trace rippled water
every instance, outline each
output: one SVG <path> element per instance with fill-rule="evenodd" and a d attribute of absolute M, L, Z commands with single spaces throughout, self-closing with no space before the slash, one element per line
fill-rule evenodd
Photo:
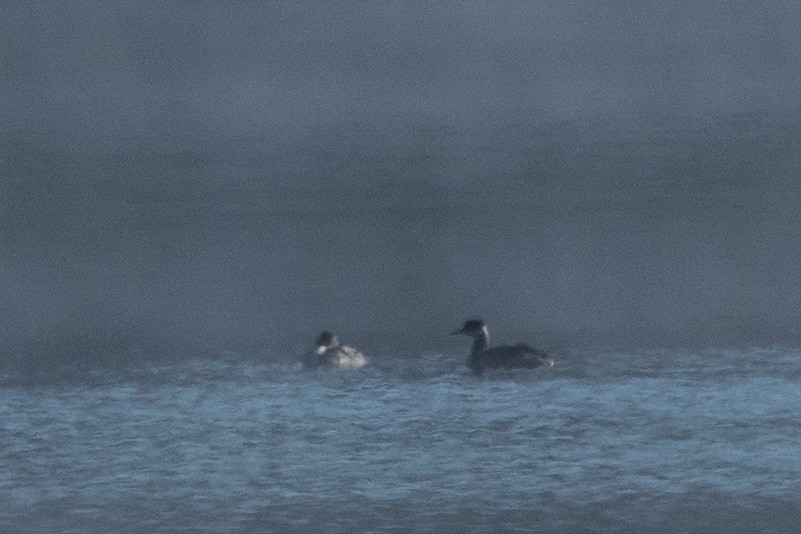
<path fill-rule="evenodd" d="M 477 380 L 465 371 L 461 354 L 431 354 L 405 360 L 376 355 L 374 366 L 358 372 L 304 372 L 294 363 L 262 364 L 238 360 L 197 360 L 167 365 L 87 370 L 82 378 L 24 385 L 13 375 L 2 376 L 0 399 L 0 529 L 5 532 L 222 531 L 592 531 L 737 532 L 793 531 L 801 518 L 801 416 L 801 352 L 781 349 L 736 351 L 657 351 L 622 353 L 600 350 L 564 355 L 553 369 Z"/>

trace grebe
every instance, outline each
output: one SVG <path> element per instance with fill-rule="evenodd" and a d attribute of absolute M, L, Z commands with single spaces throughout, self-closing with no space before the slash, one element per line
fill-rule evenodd
<path fill-rule="evenodd" d="M 467 365 L 475 374 L 480 376 L 485 369 L 504 368 L 523 368 L 552 367 L 555 363 L 545 352 L 531 347 L 523 343 L 511 346 L 509 345 L 486 349 L 489 342 L 489 332 L 485 323 L 477 319 L 466 320 L 461 329 L 454 331 L 451 335 L 463 335 L 470 336 L 474 339 Z"/>
<path fill-rule="evenodd" d="M 304 355 L 302 362 L 305 368 L 318 368 L 323 367 L 357 369 L 367 365 L 367 360 L 363 354 L 355 348 L 342 344 L 338 337 L 328 331 L 324 331 L 317 338 L 315 342 L 316 348 L 308 353 Z"/>

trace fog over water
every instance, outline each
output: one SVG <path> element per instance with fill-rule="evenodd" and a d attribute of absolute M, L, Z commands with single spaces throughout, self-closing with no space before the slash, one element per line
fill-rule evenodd
<path fill-rule="evenodd" d="M 174 3 L 4 2 L 0 6 L 0 332 L 3 361 L 45 366 L 58 361 L 176 357 L 204 350 L 229 350 L 272 360 L 293 358 L 321 328 L 329 328 L 373 351 L 390 347 L 399 355 L 452 349 L 458 345 L 445 335 L 467 316 L 480 314 L 503 340 L 523 336 L 551 348 L 607 343 L 648 347 L 797 344 L 801 287 L 801 184 L 801 8 L 794 2 L 663 3 L 567 2 Z"/>
<path fill-rule="evenodd" d="M 801 355 L 801 6 L 798 2 L 515 1 L 511 2 L 113 2 L 0 1 L 0 532 L 487 532 L 790 532 L 800 523 Z M 525 342 L 552 352 L 554 367 L 475 377 L 465 365 L 468 340 L 446 335 L 474 315 L 487 321 L 495 342 Z M 298 359 L 322 329 L 330 329 L 367 354 L 371 364 L 359 371 L 302 370 Z"/>

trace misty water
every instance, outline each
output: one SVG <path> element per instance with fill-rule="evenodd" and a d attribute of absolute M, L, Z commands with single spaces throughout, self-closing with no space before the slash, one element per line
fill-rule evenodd
<path fill-rule="evenodd" d="M 427 353 L 411 359 L 376 353 L 373 366 L 357 372 L 303 372 L 297 363 L 255 363 L 233 357 L 88 370 L 78 379 L 40 385 L 18 385 L 9 373 L 2 376 L 0 411 L 2 418 L 0 527 L 7 532 L 102 532 L 181 531 L 204 532 L 406 531 L 791 532 L 801 517 L 797 499 L 801 481 L 798 459 L 801 425 L 797 415 L 801 369 L 798 350 L 734 350 L 614 352 L 595 350 L 563 355 L 554 368 L 479 379 L 467 373 L 463 353 Z"/>
<path fill-rule="evenodd" d="M 423 5 L 399 2 L 61 3 L 0 2 L 0 489 L 0 532 L 308 532 L 313 531 L 788 532 L 800 524 L 799 405 L 801 273 L 801 13 L 794 2 L 742 3 L 465 2 Z M 447 335 L 469 317 L 483 317 L 498 344 L 524 342 L 552 352 L 555 367 L 477 379 L 467 372 L 467 341 Z M 324 328 L 365 351 L 372 363 L 358 372 L 306 372 L 298 360 Z"/>
<path fill-rule="evenodd" d="M 118 145 L 95 152 L 54 149 L 31 139 L 7 142 L 4 246 L 4 344 L 0 410 L 0 528 L 10 532 L 198 531 L 653 531 L 788 531 L 799 521 L 799 381 L 801 373 L 796 329 L 799 222 L 797 207 L 798 129 L 777 116 L 768 122 L 734 115 L 675 125 L 663 122 L 636 133 L 600 123 L 453 131 L 454 125 L 406 124 L 394 138 L 372 139 L 363 124 L 347 125 L 349 154 L 273 138 L 204 139 L 196 150 Z M 528 342 L 554 351 L 555 368 L 479 380 L 467 373 L 465 341 L 446 334 L 477 313 L 489 322 L 495 340 Z M 373 364 L 361 372 L 304 373 L 297 360 L 322 328 L 332 329 L 367 352 Z M 330 167 L 377 177 L 375 182 L 326 181 Z M 297 165 L 307 180 L 276 185 L 270 173 L 292 173 Z M 408 174 L 381 182 L 381 173 L 398 167 Z M 534 153 L 520 169 L 513 164 L 526 149 Z"/>
<path fill-rule="evenodd" d="M 32 139 L 7 142 L 4 223 L 3 371 L 0 380 L 0 529 L 10 532 L 219 531 L 476 531 L 784 532 L 799 523 L 799 337 L 797 332 L 799 215 L 797 183 L 799 131 L 791 122 L 732 116 L 632 132 L 605 124 L 550 123 L 539 128 L 455 130 L 453 125 L 407 124 L 392 138 L 373 139 L 363 124 L 347 125 L 349 153 L 274 138 L 205 139 L 193 150 L 122 144 L 95 151 L 55 149 Z M 468 346 L 446 334 L 472 315 L 482 315 L 500 342 L 524 341 L 554 351 L 554 369 L 476 380 L 464 366 Z M 304 373 L 297 360 L 324 327 L 365 350 L 374 363 L 360 372 Z M 268 176 L 302 172 L 307 180 L 277 183 Z M 349 183 L 347 176 L 368 176 L 377 180 Z M 346 169 L 330 184 L 329 168 Z"/>

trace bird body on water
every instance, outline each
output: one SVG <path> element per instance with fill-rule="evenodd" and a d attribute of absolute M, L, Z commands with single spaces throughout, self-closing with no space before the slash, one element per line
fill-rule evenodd
<path fill-rule="evenodd" d="M 316 348 L 303 356 L 302 362 L 305 368 L 335 368 L 358 369 L 367 365 L 367 360 L 361 352 L 353 347 L 343 344 L 337 336 L 327 331 L 323 331 L 317 338 L 315 342 Z"/>
<path fill-rule="evenodd" d="M 554 363 L 547 353 L 523 343 L 501 346 L 493 348 L 487 348 L 489 341 L 489 331 L 484 321 L 473 319 L 465 322 L 461 328 L 451 333 L 455 335 L 465 335 L 473 338 L 473 343 L 467 365 L 475 374 L 481 376 L 486 369 L 521 368 L 553 367 Z"/>

